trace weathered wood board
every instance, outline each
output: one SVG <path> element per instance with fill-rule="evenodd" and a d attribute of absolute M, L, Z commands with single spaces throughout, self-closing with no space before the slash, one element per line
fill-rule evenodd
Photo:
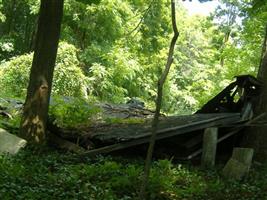
<path fill-rule="evenodd" d="M 181 134 L 214 126 L 226 126 L 237 123 L 241 120 L 240 113 L 218 113 L 216 114 L 199 114 L 179 116 L 161 118 L 160 121 L 157 135 L 157 139 L 161 139 Z M 121 127 L 114 129 L 96 132 L 91 134 L 90 137 L 93 140 L 97 140 L 103 143 L 113 143 L 127 141 L 142 138 L 150 138 L 151 134 L 150 129 L 152 124 L 148 123 L 143 124 L 127 125 L 125 127 Z"/>
<path fill-rule="evenodd" d="M 240 122 L 241 118 L 240 113 L 220 113 L 216 114 L 199 114 L 184 116 L 166 118 L 160 120 L 159 127 L 157 134 L 156 140 L 159 140 L 173 137 L 175 136 L 193 132 L 193 131 L 200 130 L 211 127 L 220 127 L 233 125 Z M 91 156 L 99 154 L 107 153 L 131 147 L 142 144 L 148 143 L 151 136 L 150 127 L 148 123 L 143 125 L 130 125 L 126 128 L 120 128 L 113 130 L 102 132 L 93 133 L 90 137 L 93 142 L 99 143 L 103 146 L 87 152 L 84 154 Z"/>

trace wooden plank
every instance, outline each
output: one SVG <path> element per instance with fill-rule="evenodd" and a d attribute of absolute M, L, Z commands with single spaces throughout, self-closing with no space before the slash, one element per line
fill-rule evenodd
<path fill-rule="evenodd" d="M 151 132 L 151 123 L 146 122 L 142 124 L 126 124 L 118 126 L 108 130 L 101 131 L 97 130 L 98 131 L 90 130 L 90 140 L 99 142 L 104 145 L 107 144 L 112 144 L 124 141 L 128 141 L 134 139 L 149 136 Z M 235 115 L 240 118 L 238 113 L 215 113 L 211 114 L 196 114 L 192 115 L 180 116 L 165 117 L 160 120 L 159 126 L 159 130 L 162 130 L 162 132 L 171 131 L 175 130 L 178 128 L 189 126 L 195 123 L 204 123 L 206 119 L 208 123 L 209 121 L 216 117 L 227 118 Z M 224 127 L 226 124 L 224 122 Z"/>
<path fill-rule="evenodd" d="M 224 114 L 211 115 L 212 117 L 207 119 L 195 121 L 191 123 L 181 124 L 179 124 L 179 121 L 177 122 L 179 125 L 171 127 L 165 128 L 158 128 L 161 129 L 157 132 L 157 136 L 158 135 L 164 134 L 166 137 L 170 137 L 173 135 L 171 132 L 171 136 L 167 136 L 165 132 L 170 132 L 179 131 L 184 130 L 185 132 L 189 132 L 195 130 L 197 130 L 208 127 L 210 126 L 206 126 L 206 124 L 215 122 L 215 125 L 218 126 L 232 124 L 235 122 L 240 120 L 240 113 L 228 113 Z M 132 134 L 118 134 L 117 132 L 116 136 L 111 136 L 112 132 L 110 133 L 108 132 L 103 134 L 104 138 L 110 139 L 110 138 L 114 137 L 119 139 L 118 142 L 123 141 L 127 141 L 146 137 L 150 137 L 151 133 L 151 131 L 147 129 L 144 133 L 140 132 L 139 131 L 134 133 L 130 132 Z M 102 137 L 101 134 L 97 134 L 91 138 L 93 138 Z M 198 126 L 202 128 L 197 129 L 194 127 L 198 127 Z M 202 114 L 200 115 L 208 115 L 209 117 L 209 114 Z M 116 132 L 118 131 L 120 130 L 116 130 Z"/>
<path fill-rule="evenodd" d="M 231 83 L 226 87 L 218 94 L 210 100 L 205 104 L 203 105 L 201 109 L 196 112 L 198 113 L 212 113 L 220 111 L 219 108 L 221 105 L 221 100 L 227 98 L 237 85 L 237 81 Z M 226 102 L 229 103 L 231 102 Z"/>
<path fill-rule="evenodd" d="M 225 117 L 226 116 L 215 117 L 211 119 L 200 121 L 202 122 L 196 122 L 186 126 L 182 126 L 174 127 L 158 131 L 157 135 L 156 140 L 158 140 L 175 136 L 183 134 L 197 130 L 199 130 L 210 127 L 219 126 L 226 124 L 233 123 L 239 120 L 240 118 L 240 114 L 235 114 Z M 147 143 L 150 141 L 150 137 L 151 133 L 146 133 L 141 135 L 143 136 L 132 140 L 115 144 L 91 150 L 80 155 L 87 156 L 93 156 L 99 154 L 103 154 L 118 150 L 119 150 L 142 144 Z"/>
<path fill-rule="evenodd" d="M 216 118 L 206 119 L 208 120 L 199 121 L 192 123 L 188 125 L 189 124 L 183 125 L 181 125 L 169 128 L 159 130 L 157 133 L 158 134 L 169 132 L 176 131 L 182 129 L 187 129 L 191 127 L 200 125 L 208 123 L 211 123 L 218 120 L 223 119 L 220 117 L 214 117 Z M 131 139 L 136 139 L 138 138 L 150 136 L 152 134 L 149 132 L 147 133 L 142 133 L 137 136 L 136 136 Z"/>
<path fill-rule="evenodd" d="M 242 110 L 241 116 L 241 120 L 249 120 L 253 117 L 253 113 L 252 104 L 249 102 L 247 102 Z"/>
<path fill-rule="evenodd" d="M 205 120 L 205 123 L 195 123 L 189 126 L 181 126 L 181 127 L 176 129 L 171 132 L 165 132 L 161 133 L 161 132 L 157 135 L 157 139 L 162 139 L 172 137 L 174 136 L 183 134 L 194 131 L 199 130 L 210 127 L 219 126 L 224 124 L 222 123 L 228 123 L 233 122 L 234 118 L 230 118 L 226 119 L 219 119 L 215 120 L 215 119 L 208 122 L 208 120 Z M 236 117 L 235 119 L 237 119 Z M 150 136 L 149 134 L 148 136 Z"/>
<path fill-rule="evenodd" d="M 224 140 L 239 132 L 242 128 L 238 128 L 238 129 L 232 131 L 223 136 L 218 139 L 218 143 L 219 143 Z"/>

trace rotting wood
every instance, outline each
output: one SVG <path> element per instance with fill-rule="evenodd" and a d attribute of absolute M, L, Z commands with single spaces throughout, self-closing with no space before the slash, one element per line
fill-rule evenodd
<path fill-rule="evenodd" d="M 251 102 L 247 102 L 244 107 L 241 114 L 242 115 L 241 119 L 244 120 L 249 120 L 253 117 L 253 113 L 252 106 Z"/>
<path fill-rule="evenodd" d="M 159 124 L 159 129 L 157 132 L 157 138 L 160 139 L 170 137 L 188 132 L 205 128 L 213 126 L 227 126 L 236 122 L 240 122 L 240 113 L 229 113 L 221 114 L 223 113 L 217 114 L 197 114 L 188 116 L 186 123 L 185 121 L 180 122 L 179 118 L 176 118 L 175 121 L 168 125 L 169 120 L 166 118 L 163 120 L 165 124 Z M 150 132 L 149 128 L 140 128 L 143 126 L 133 127 L 129 126 L 129 129 L 127 129 L 127 133 L 123 133 L 123 130 L 117 129 L 109 131 L 94 133 L 91 135 L 91 139 L 94 140 L 111 141 L 118 142 L 132 140 L 151 136 L 151 132 Z M 184 120 L 182 116 L 182 120 Z"/>
<path fill-rule="evenodd" d="M 168 128 L 164 130 L 159 130 L 157 133 L 156 140 L 158 140 L 175 136 L 183 134 L 197 130 L 200 130 L 209 127 L 218 126 L 222 126 L 225 124 L 233 123 L 240 120 L 240 115 L 238 114 L 234 114 L 230 115 L 227 115 L 227 117 L 223 116 L 217 117 L 215 117 L 211 119 L 200 121 L 195 122 L 188 125 L 181 125 L 176 127 Z M 144 137 L 136 138 L 132 139 L 132 140 L 115 144 L 106 146 L 92 150 L 86 152 L 81 155 L 83 156 L 94 156 L 98 154 L 102 154 L 109 153 L 114 151 L 119 150 L 146 143 L 148 143 L 150 139 L 149 135 L 151 134 L 147 133 L 142 135 Z"/>

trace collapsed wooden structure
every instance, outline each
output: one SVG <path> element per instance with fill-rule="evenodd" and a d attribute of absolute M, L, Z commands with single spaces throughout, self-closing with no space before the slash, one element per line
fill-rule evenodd
<path fill-rule="evenodd" d="M 166 153 L 176 155 L 183 159 L 190 159 L 201 154 L 202 150 L 202 140 L 204 130 L 211 127 L 216 127 L 219 129 L 217 143 L 222 142 L 238 133 L 253 120 L 253 112 L 252 108 L 254 99 L 259 95 L 261 84 L 257 79 L 249 75 L 236 76 L 236 81 L 232 83 L 208 102 L 198 111 L 193 115 L 164 117 L 163 115 L 160 119 L 156 140 L 156 150 L 166 150 Z M 108 126 L 89 127 L 79 130 L 79 134 L 73 130 L 65 130 L 58 127 L 50 126 L 50 131 L 54 133 L 53 140 L 58 142 L 62 147 L 67 147 L 84 155 L 91 156 L 119 151 L 119 150 L 134 149 L 142 150 L 148 144 L 151 136 L 150 125 L 151 120 L 147 119 L 144 123 L 132 124 L 125 124 L 118 126 L 106 125 Z M 146 115 L 152 116 L 151 111 L 135 107 L 134 112 L 139 112 L 150 113 Z"/>

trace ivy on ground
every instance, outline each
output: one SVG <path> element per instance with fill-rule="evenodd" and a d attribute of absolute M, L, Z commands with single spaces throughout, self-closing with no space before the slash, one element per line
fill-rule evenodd
<path fill-rule="evenodd" d="M 95 159 L 84 158 L 79 160 L 72 154 L 47 150 L 41 152 L 31 149 L 27 149 L 14 156 L 0 156 L 0 199 L 8 200 L 15 199 L 88 199 L 101 200 L 105 199 L 112 200 L 125 200 L 136 199 L 139 189 L 143 168 L 143 160 L 138 158 L 132 159 L 128 159 L 120 157 L 99 157 Z M 148 191 L 149 199 L 162 200 L 199 200 L 203 199 L 212 200 L 234 200 L 238 199 L 243 200 L 264 199 L 267 195 L 267 172 L 267 167 L 263 166 L 256 170 L 252 169 L 251 174 L 245 179 L 241 181 L 228 181 L 221 178 L 218 170 L 208 171 L 202 171 L 196 167 L 178 164 L 173 164 L 168 160 L 154 161 Z"/>

